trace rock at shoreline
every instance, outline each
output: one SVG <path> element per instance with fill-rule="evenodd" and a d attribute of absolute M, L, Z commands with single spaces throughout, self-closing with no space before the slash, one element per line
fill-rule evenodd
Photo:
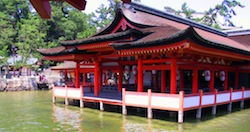
<path fill-rule="evenodd" d="M 9 91 L 23 91 L 32 90 L 36 90 L 38 89 L 37 85 L 38 79 L 39 81 L 38 76 L 26 76 L 22 77 L 9 79 L 5 79 L 5 78 L 0 79 L 0 92 Z M 48 80 L 49 89 L 51 89 L 53 85 L 53 83 L 59 80 L 59 78 L 55 77 L 53 77 L 48 79 L 49 81 Z"/>

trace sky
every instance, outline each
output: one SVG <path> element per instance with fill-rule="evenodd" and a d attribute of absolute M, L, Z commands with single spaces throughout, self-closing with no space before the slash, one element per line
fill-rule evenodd
<path fill-rule="evenodd" d="M 176 10 L 181 10 L 181 5 L 185 2 L 186 2 L 188 7 L 195 10 L 197 12 L 204 12 L 204 11 L 209 9 L 210 8 L 215 7 L 216 4 L 220 4 L 223 0 L 141 0 L 140 4 L 148 6 L 152 8 L 158 9 L 163 11 L 165 6 L 168 6 Z M 246 29 L 250 29 L 250 0 L 236 0 L 239 1 L 242 5 L 246 6 L 243 8 L 237 7 L 235 8 L 236 16 L 233 16 L 232 19 L 233 23 L 237 26 L 241 27 L 241 26 Z M 87 0 L 87 5 L 84 12 L 88 13 L 93 12 L 102 4 L 108 5 L 108 4 L 107 0 Z"/>

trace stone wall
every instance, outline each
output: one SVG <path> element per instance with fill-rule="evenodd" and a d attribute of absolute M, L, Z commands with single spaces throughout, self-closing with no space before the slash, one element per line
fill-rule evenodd
<path fill-rule="evenodd" d="M 21 91 L 34 90 L 38 90 L 37 83 L 39 83 L 39 77 L 37 76 L 22 76 L 17 78 L 13 77 L 12 79 L 8 79 L 2 78 L 0 80 L 0 92 L 9 91 Z M 48 80 L 47 83 L 49 87 L 49 89 L 52 89 L 54 83 L 58 81 L 59 79 L 58 77 L 54 76 L 48 76 L 47 79 Z"/>

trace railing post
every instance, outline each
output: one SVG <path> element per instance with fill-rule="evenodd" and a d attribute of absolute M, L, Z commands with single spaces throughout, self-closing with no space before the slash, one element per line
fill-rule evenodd
<path fill-rule="evenodd" d="M 65 89 L 65 95 L 66 93 L 65 100 L 65 105 L 69 105 L 68 94 L 68 88 L 66 84 Z"/>
<path fill-rule="evenodd" d="M 217 98 L 218 90 L 216 89 L 214 89 L 214 106 L 212 108 L 212 115 L 216 115 L 216 110 L 217 104 L 216 106 Z"/>
<path fill-rule="evenodd" d="M 84 107 L 83 96 L 83 88 L 84 87 L 80 86 L 80 107 L 83 108 Z"/>
<path fill-rule="evenodd" d="M 183 120 L 184 114 L 183 108 L 184 106 L 184 91 L 180 91 L 179 93 L 180 103 L 178 114 L 178 123 L 183 123 L 183 122 L 184 118 Z"/>
<path fill-rule="evenodd" d="M 242 99 L 240 104 L 240 108 L 243 109 L 244 107 L 244 95 L 245 87 L 242 87 Z"/>
<path fill-rule="evenodd" d="M 122 88 L 122 113 L 123 115 L 127 115 L 126 102 L 125 101 L 126 89 L 124 88 Z"/>
<path fill-rule="evenodd" d="M 196 118 L 199 119 L 201 118 L 202 110 L 202 102 L 203 90 L 199 90 L 200 101 L 199 102 L 199 108 L 197 109 Z"/>
<path fill-rule="evenodd" d="M 152 93 L 151 89 L 148 89 L 148 111 L 147 109 L 148 114 L 148 118 L 151 119 L 152 119 L 153 116 L 151 104 L 151 99 Z"/>
<path fill-rule="evenodd" d="M 230 88 L 230 101 L 228 105 L 228 112 L 231 112 L 232 110 L 232 96 L 233 88 Z"/>

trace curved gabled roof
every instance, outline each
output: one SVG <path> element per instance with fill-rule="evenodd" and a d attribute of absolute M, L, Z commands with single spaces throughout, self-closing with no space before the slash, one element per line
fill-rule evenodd
<path fill-rule="evenodd" d="M 139 40 L 133 42 L 121 43 L 117 43 L 111 44 L 116 50 L 129 49 L 136 48 L 140 48 L 157 46 L 170 44 L 181 41 L 181 40 L 188 39 L 193 41 L 197 44 L 206 47 L 218 49 L 248 55 L 250 55 L 250 48 L 245 45 L 242 44 L 228 38 L 218 35 L 212 33 L 206 32 L 197 28 L 190 27 L 184 30 L 178 30 L 173 28 L 167 27 L 169 28 L 163 27 L 156 27 L 159 29 L 157 30 L 151 34 Z M 158 36 L 156 37 L 151 37 L 153 36 Z M 166 33 L 168 34 L 163 34 Z"/>
<path fill-rule="evenodd" d="M 128 30 L 123 32 L 119 32 L 111 34 L 107 34 L 98 36 L 94 36 L 89 38 L 84 39 L 72 40 L 60 42 L 61 45 L 66 46 L 71 46 L 82 45 L 87 44 L 100 42 L 104 41 L 108 41 L 112 40 L 113 41 L 128 37 L 128 36 L 135 35 L 141 35 L 145 34 L 145 35 L 149 33 L 142 32 L 139 30 L 134 29 L 130 29 Z"/>
<path fill-rule="evenodd" d="M 79 50 L 76 48 L 75 47 L 66 49 L 64 46 L 60 46 L 58 47 L 47 49 L 37 49 L 38 52 L 44 56 L 56 56 L 61 55 L 76 54 L 93 54 L 93 52 L 91 53 L 87 52 L 87 50 Z"/>

